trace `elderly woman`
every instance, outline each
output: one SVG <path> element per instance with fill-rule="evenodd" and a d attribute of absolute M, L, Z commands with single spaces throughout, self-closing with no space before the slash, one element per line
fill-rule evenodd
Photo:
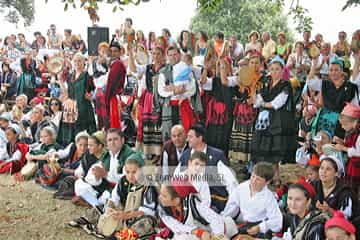
<path fill-rule="evenodd" d="M 274 180 L 278 180 L 279 176 L 278 165 L 279 162 L 285 162 L 289 160 L 288 158 L 295 155 L 296 145 L 296 133 L 294 119 L 294 108 L 292 100 L 292 89 L 290 83 L 281 79 L 283 74 L 284 62 L 280 57 L 276 56 L 269 64 L 270 76 L 270 81 L 266 82 L 256 97 L 254 106 L 261 109 L 255 126 L 255 133 L 253 138 L 251 154 L 253 162 L 265 161 L 273 163 L 275 168 Z"/>
<path fill-rule="evenodd" d="M 341 182 L 339 178 L 342 174 L 344 170 L 344 167 L 341 161 L 338 158 L 331 156 L 320 158 L 321 162 L 319 172 L 319 180 L 313 182 L 316 193 L 314 199 L 315 207 L 321 211 L 329 214 L 333 214 L 335 210 L 340 210 L 348 219 L 352 218 L 354 214 L 353 209 L 354 211 L 355 200 L 352 195 L 351 188 Z"/>
<path fill-rule="evenodd" d="M 356 105 L 359 105 L 359 95 L 356 85 L 346 80 L 343 70 L 344 64 L 342 60 L 338 58 L 334 58 L 330 63 L 329 72 L 329 77 L 330 81 L 322 81 L 315 77 L 316 66 L 314 66 L 314 59 L 312 68 L 308 77 L 307 85 L 315 84 L 320 91 L 322 96 L 321 103 L 322 109 L 318 113 L 316 118 L 312 126 L 312 133 L 314 134 L 320 130 L 327 130 L 333 137 L 344 138 L 344 131 L 338 122 L 339 114 L 345 106 L 346 102 L 350 102 Z"/>
<path fill-rule="evenodd" d="M 66 79 L 67 85 L 65 100 L 64 104 L 68 106 L 72 106 L 70 109 L 74 108 L 74 102 L 76 103 L 75 108 L 69 114 L 75 114 L 75 116 L 77 111 L 77 117 L 75 121 L 65 122 L 63 121 L 60 126 L 58 137 L 58 141 L 59 143 L 68 145 L 73 140 L 77 133 L 81 132 L 86 130 L 90 134 L 96 131 L 96 125 L 94 111 L 93 107 L 91 103 L 91 91 L 94 90 L 91 83 L 91 79 L 89 75 L 85 69 L 85 58 L 80 52 L 74 55 L 73 61 L 75 69 L 73 73 L 69 75 L 68 79 Z M 64 109 L 64 114 L 68 114 L 65 111 Z M 63 118 L 64 121 L 64 115 Z"/>
<path fill-rule="evenodd" d="M 297 78 L 303 83 L 302 87 L 303 86 L 305 81 L 306 81 L 306 77 L 310 69 L 311 64 L 311 60 L 307 54 L 304 50 L 304 43 L 300 41 L 297 41 L 295 45 L 295 52 L 289 56 L 287 63 L 287 67 L 288 67 L 291 73 L 291 76 Z"/>
<path fill-rule="evenodd" d="M 284 231 L 283 240 L 298 239 L 304 240 L 309 239 L 325 239 L 323 228 L 325 223 L 328 218 L 328 214 L 319 212 L 318 210 L 311 210 L 311 206 L 312 200 L 315 195 L 315 190 L 313 186 L 304 179 L 300 179 L 297 183 L 290 185 L 287 198 L 288 213 L 286 213 L 283 219 L 283 233 Z M 306 229 L 306 231 L 302 230 Z"/>
<path fill-rule="evenodd" d="M 346 38 L 347 36 L 346 32 L 342 31 L 341 30 L 338 34 L 338 41 L 334 46 L 333 44 L 332 52 L 338 56 L 338 57 L 342 57 L 344 60 L 344 72 L 347 72 L 345 73 L 350 74 L 350 69 L 351 65 L 350 60 L 351 47 Z"/>

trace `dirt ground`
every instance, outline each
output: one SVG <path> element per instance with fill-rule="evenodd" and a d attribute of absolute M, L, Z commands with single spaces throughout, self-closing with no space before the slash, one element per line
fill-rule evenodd
<path fill-rule="evenodd" d="M 84 208 L 76 206 L 69 201 L 53 199 L 52 192 L 41 187 L 33 181 L 18 183 L 15 182 L 12 176 L 8 175 L 0 175 L 0 239 L 7 240 L 40 240 L 45 239 L 68 240 L 97 239 L 88 235 L 83 231 L 76 229 L 67 226 L 67 223 L 72 219 L 82 215 Z"/>
<path fill-rule="evenodd" d="M 0 175 L 0 240 L 40 240 L 44 239 L 55 240 L 70 240 L 97 239 L 88 235 L 84 231 L 72 228 L 67 226 L 67 222 L 75 218 L 80 216 L 84 213 L 85 209 L 74 205 L 69 201 L 53 199 L 52 192 L 41 187 L 33 181 L 18 183 L 15 182 L 12 176 L 8 175 Z M 281 166 L 282 177 L 284 181 L 289 180 L 295 180 L 299 175 L 303 174 L 303 170 L 294 164 Z M 238 174 L 245 165 L 236 165 L 232 167 Z M 243 175 L 237 174 L 240 181 Z"/>

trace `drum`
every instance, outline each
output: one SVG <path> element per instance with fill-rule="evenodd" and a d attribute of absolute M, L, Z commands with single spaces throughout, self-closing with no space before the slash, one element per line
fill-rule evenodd
<path fill-rule="evenodd" d="M 29 179 L 34 176 L 37 170 L 37 168 L 38 168 L 36 163 L 34 162 L 27 162 L 27 163 L 21 170 L 21 174 L 24 178 L 25 179 Z"/>
<path fill-rule="evenodd" d="M 117 230 L 118 226 L 118 221 L 111 216 L 110 214 L 106 213 L 105 213 L 101 215 L 98 221 L 97 228 L 99 232 L 100 233 L 107 237 L 110 236 Z"/>
<path fill-rule="evenodd" d="M 144 46 L 140 45 L 138 45 L 138 46 L 135 58 L 138 64 L 141 65 L 145 65 L 149 64 L 149 56 Z"/>
<path fill-rule="evenodd" d="M 248 87 L 250 87 L 252 85 L 251 76 L 251 71 L 250 67 L 246 66 L 242 66 L 239 71 L 238 76 L 238 80 L 241 86 Z"/>

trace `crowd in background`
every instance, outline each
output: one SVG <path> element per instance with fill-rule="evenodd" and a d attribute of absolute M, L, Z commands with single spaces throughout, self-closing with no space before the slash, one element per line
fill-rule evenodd
<path fill-rule="evenodd" d="M 33 179 L 42 186 L 56 191 L 55 198 L 72 199 L 74 203 L 90 206 L 97 217 L 82 216 L 69 223 L 72 227 L 81 227 L 87 232 L 101 238 L 132 239 L 119 236 L 136 234 L 144 239 L 212 239 L 240 238 L 245 234 L 258 238 L 310 239 L 331 239 L 355 239 L 355 224 L 359 229 L 360 135 L 360 30 L 350 34 L 339 32 L 337 43 L 329 43 L 318 33 L 313 39 L 310 31 L 305 31 L 302 38 L 292 44 L 282 31 L 273 36 L 268 32 L 250 32 L 247 43 L 238 42 L 237 36 L 226 36 L 220 31 L 211 37 L 204 31 L 194 33 L 184 29 L 176 39 L 168 29 L 163 28 L 161 36 L 133 29 L 130 17 L 112 34 L 111 42 L 99 42 L 96 55 L 89 55 L 86 43 L 68 28 L 61 35 L 52 23 L 45 37 L 41 32 L 35 32 L 33 42 L 20 33 L 6 36 L 1 44 L 0 147 L 0 173 L 12 173 L 18 181 Z M 280 180 L 279 164 L 294 163 L 305 169 L 305 176 L 291 184 Z M 140 172 L 164 178 L 178 176 L 216 175 L 222 177 L 214 182 L 208 179 L 197 181 L 191 178 L 174 178 L 157 186 L 142 181 Z M 231 172 L 231 167 L 240 162 L 247 164 L 244 173 L 251 179 L 238 183 L 239 172 Z M 109 216 L 116 221 L 117 227 L 110 232 L 100 223 Z M 138 200 L 131 203 L 130 196 Z"/>

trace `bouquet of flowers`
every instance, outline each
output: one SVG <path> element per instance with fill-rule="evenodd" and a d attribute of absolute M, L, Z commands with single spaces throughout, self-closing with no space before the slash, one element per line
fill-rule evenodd
<path fill-rule="evenodd" d="M 121 230 L 116 233 L 115 236 L 118 240 L 136 240 L 138 238 L 138 234 L 133 230 L 128 228 L 125 228 Z"/>

